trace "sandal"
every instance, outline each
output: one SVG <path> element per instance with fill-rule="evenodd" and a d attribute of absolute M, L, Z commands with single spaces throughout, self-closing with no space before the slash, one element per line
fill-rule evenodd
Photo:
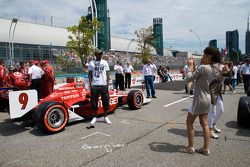
<path fill-rule="evenodd" d="M 182 148 L 181 149 L 180 147 L 179 152 L 191 154 L 194 154 L 195 152 L 194 148 L 184 147 Z"/>
<path fill-rule="evenodd" d="M 209 156 L 210 152 L 209 149 L 199 148 L 200 149 L 195 149 L 195 152 L 198 153 L 208 156 Z"/>

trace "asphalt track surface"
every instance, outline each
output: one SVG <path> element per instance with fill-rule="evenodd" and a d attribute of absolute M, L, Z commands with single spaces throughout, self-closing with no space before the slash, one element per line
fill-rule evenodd
<path fill-rule="evenodd" d="M 103 122 L 103 118 L 99 118 L 95 128 L 89 129 L 85 128 L 89 125 L 89 120 L 79 122 L 68 125 L 64 131 L 53 135 L 46 135 L 36 128 L 26 126 L 20 122 L 14 122 L 9 119 L 7 113 L 0 112 L 0 167 L 54 167 L 58 166 L 73 167 L 136 167 L 142 166 L 147 167 L 192 167 L 196 166 L 209 167 L 217 166 L 222 167 L 250 167 L 250 130 L 238 127 L 237 122 L 237 111 L 239 98 L 243 95 L 243 85 L 237 86 L 237 93 L 233 95 L 228 90 L 223 97 L 225 111 L 217 125 L 222 131 L 220 138 L 211 140 L 210 149 L 211 153 L 209 157 L 196 153 L 192 155 L 178 152 L 178 149 L 187 144 L 185 120 L 188 108 L 192 99 L 188 95 L 184 93 L 183 82 L 177 81 L 156 85 L 156 91 L 157 99 L 152 99 L 151 103 L 142 107 L 140 110 L 131 110 L 126 106 L 118 108 L 115 113 L 108 115 L 113 125 L 108 125 Z M 202 130 L 197 119 L 195 123 L 195 147 L 201 147 L 203 142 Z"/>

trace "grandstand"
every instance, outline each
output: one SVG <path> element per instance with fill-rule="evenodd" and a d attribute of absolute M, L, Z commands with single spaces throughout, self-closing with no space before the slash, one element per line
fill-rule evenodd
<path fill-rule="evenodd" d="M 67 52 L 66 44 L 68 39 L 69 32 L 64 28 L 57 27 L 34 23 L 18 20 L 16 27 L 14 36 L 13 40 L 14 46 L 14 63 L 17 63 L 21 61 L 36 60 L 42 60 L 47 59 L 51 62 L 54 63 L 56 59 L 56 55 L 61 54 L 65 54 L 69 56 L 73 60 L 79 61 L 76 55 L 71 53 Z M 106 57 L 109 62 L 111 66 L 115 64 L 117 60 L 124 62 L 128 62 L 140 64 L 140 60 L 135 57 L 135 54 L 137 54 L 137 42 L 133 39 L 128 39 L 117 37 L 111 36 L 111 47 L 110 52 L 106 52 Z M 1 26 L 0 35 L 0 58 L 6 60 L 7 63 L 9 63 L 9 39 L 10 25 L 12 20 L 3 18 L 0 18 L 0 28 Z M 156 51 L 154 50 L 152 54 L 154 55 L 155 63 L 159 65 L 178 66 L 182 66 L 186 63 L 187 56 L 177 57 L 173 57 L 173 54 L 171 50 L 164 48 L 164 56 L 156 56 Z"/>

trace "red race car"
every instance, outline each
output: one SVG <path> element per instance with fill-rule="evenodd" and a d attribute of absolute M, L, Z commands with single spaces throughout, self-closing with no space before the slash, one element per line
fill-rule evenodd
<path fill-rule="evenodd" d="M 10 106 L 10 117 L 13 118 L 27 117 L 27 116 L 35 122 L 38 128 L 46 132 L 51 133 L 55 133 L 63 130 L 68 122 L 71 122 L 85 119 L 93 116 L 90 99 L 91 94 L 89 90 L 85 86 L 84 82 L 73 82 L 60 87 L 51 94 L 38 102 L 37 96 L 37 92 L 35 90 L 13 91 L 9 92 Z M 110 103 L 110 111 L 108 112 L 113 112 L 117 107 L 123 105 L 128 104 L 129 108 L 133 110 L 141 108 L 143 104 L 149 103 L 152 100 L 146 99 L 142 91 L 138 90 L 131 90 L 127 95 L 127 93 L 111 90 L 109 91 Z M 101 102 L 100 98 L 98 104 L 99 108 L 97 112 L 98 116 L 103 114 L 102 100 Z"/>

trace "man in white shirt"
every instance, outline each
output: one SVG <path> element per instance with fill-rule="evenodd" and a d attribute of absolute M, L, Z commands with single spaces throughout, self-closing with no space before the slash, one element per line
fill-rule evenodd
<path fill-rule="evenodd" d="M 119 86 L 120 91 L 121 90 L 124 90 L 124 74 L 122 64 L 118 61 L 116 65 L 114 66 L 115 74 L 115 86 L 117 90 Z"/>
<path fill-rule="evenodd" d="M 158 98 L 155 95 L 155 90 L 153 78 L 153 74 L 157 71 L 157 67 L 154 65 L 150 59 L 148 59 L 146 63 L 143 67 L 144 78 L 146 89 L 147 94 L 147 98 L 151 97 L 150 96 L 150 92 L 149 88 L 150 86 L 152 98 Z"/>
<path fill-rule="evenodd" d="M 125 74 L 125 89 L 128 88 L 130 89 L 131 81 L 131 72 L 135 70 L 133 69 L 132 65 L 130 65 L 129 61 L 126 66 L 125 64 L 124 70 Z"/>
<path fill-rule="evenodd" d="M 233 93 L 235 93 L 235 89 L 237 84 L 237 77 L 238 69 L 236 65 L 234 63 L 232 70 L 231 84 L 233 89 Z"/>
<path fill-rule="evenodd" d="M 98 100 L 99 96 L 101 96 L 102 104 L 103 104 L 104 116 L 104 122 L 108 124 L 111 124 L 111 122 L 107 116 L 107 112 L 108 112 L 110 108 L 109 103 L 109 94 L 108 89 L 109 79 L 109 75 L 108 73 L 110 69 L 109 70 L 109 66 L 106 60 L 103 60 L 102 57 L 103 52 L 99 51 L 96 51 L 95 53 L 96 59 L 90 62 L 88 67 L 89 73 L 89 83 L 91 91 L 91 101 L 93 113 L 94 116 L 91 122 L 89 123 L 93 126 L 95 124 L 96 120 L 97 113 L 98 107 Z"/>
<path fill-rule="evenodd" d="M 245 62 L 245 64 L 243 64 L 240 71 L 241 71 L 241 74 L 243 78 L 244 87 L 245 91 L 245 93 L 247 93 L 250 83 L 250 58 L 247 58 Z"/>
<path fill-rule="evenodd" d="M 44 73 L 44 71 L 39 67 L 35 64 L 33 60 L 32 59 L 29 63 L 29 67 L 30 66 L 28 70 L 28 74 L 31 81 L 30 89 L 35 89 L 37 92 L 38 96 L 38 100 L 41 99 L 41 78 L 43 77 Z"/>

